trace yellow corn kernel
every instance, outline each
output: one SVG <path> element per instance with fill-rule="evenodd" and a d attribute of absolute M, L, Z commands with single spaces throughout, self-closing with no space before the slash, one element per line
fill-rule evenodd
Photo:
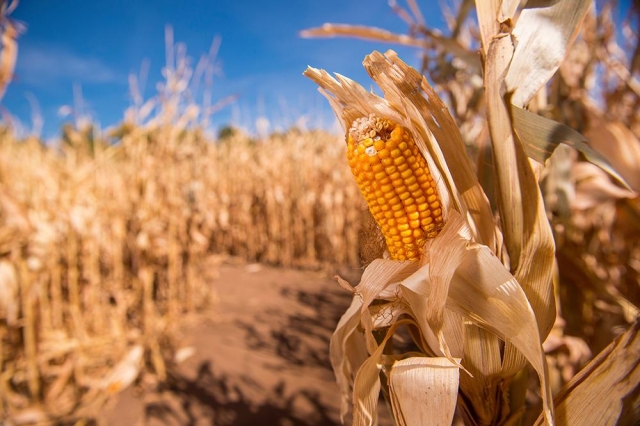
<path fill-rule="evenodd" d="M 427 238 L 435 237 L 443 225 L 442 209 L 434 181 L 427 167 L 427 163 L 409 132 L 399 125 L 372 113 L 371 115 L 354 120 L 347 136 L 347 156 L 349 164 L 361 191 L 368 203 L 369 208 L 383 233 L 391 257 L 396 260 L 415 259 L 419 258 L 421 249 Z"/>

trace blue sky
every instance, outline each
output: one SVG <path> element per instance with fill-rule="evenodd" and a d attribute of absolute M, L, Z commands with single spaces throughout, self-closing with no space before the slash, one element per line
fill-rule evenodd
<path fill-rule="evenodd" d="M 161 80 L 160 72 L 165 63 L 164 26 L 173 25 L 175 42 L 185 42 L 189 56 L 195 59 L 208 51 L 215 36 L 222 37 L 218 58 L 223 74 L 214 77 L 213 90 L 214 100 L 235 92 L 240 96 L 234 107 L 225 109 L 215 120 L 218 124 L 234 120 L 247 127 L 260 115 L 286 127 L 302 115 L 314 116 L 312 120 L 328 126 L 333 119 L 325 100 L 318 93 L 315 85 L 301 75 L 307 65 L 342 73 L 366 84 L 368 78 L 360 66 L 364 56 L 374 49 L 386 49 L 393 46 L 357 40 L 339 39 L 302 39 L 297 35 L 300 30 L 329 22 L 373 25 L 400 32 L 407 30 L 405 24 L 391 12 L 386 0 L 326 1 L 240 1 L 226 0 L 204 1 L 135 0 L 88 1 L 23 0 L 11 16 L 27 24 L 27 30 L 19 39 L 19 54 L 15 77 L 1 105 L 30 128 L 31 101 L 37 100 L 44 120 L 44 136 L 55 135 L 64 119 L 57 114 L 61 105 L 73 105 L 73 84 L 79 85 L 88 110 L 104 128 L 120 121 L 126 108 L 131 103 L 127 79 L 131 72 L 137 73 L 145 60 L 149 61 L 150 74 L 144 95 L 147 99 L 155 94 L 155 83 Z M 423 10 L 430 25 L 442 26 L 441 15 L 435 6 L 425 6 Z M 417 50 L 397 48 L 408 62 L 417 64 Z"/>
<path fill-rule="evenodd" d="M 210 1 L 128 0 L 93 1 L 85 0 L 22 0 L 12 17 L 25 23 L 28 29 L 19 39 L 19 53 L 15 78 L 1 102 L 2 107 L 29 127 L 33 101 L 37 101 L 44 120 L 44 137 L 56 135 L 64 119 L 57 114 L 62 105 L 73 105 L 73 84 L 81 87 L 86 109 L 105 128 L 120 121 L 126 108 L 131 104 L 127 79 L 131 72 L 137 73 L 145 60 L 149 61 L 149 80 L 143 95 L 147 99 L 156 94 L 155 84 L 161 80 L 161 70 L 165 63 L 164 31 L 168 23 L 174 28 L 174 41 L 186 43 L 188 55 L 196 59 L 208 51 L 214 36 L 222 37 L 218 58 L 223 74 L 215 76 L 213 88 L 214 100 L 236 92 L 240 96 L 237 102 L 216 116 L 213 123 L 220 124 L 231 122 L 249 128 L 259 116 L 265 116 L 275 125 L 288 126 L 301 116 L 309 117 L 313 124 L 329 127 L 334 119 L 326 102 L 316 90 L 316 86 L 301 75 L 307 65 L 342 73 L 366 85 L 370 81 L 361 66 L 363 57 L 374 49 L 383 50 L 392 47 L 410 64 L 418 66 L 418 50 L 352 39 L 303 39 L 298 36 L 300 30 L 321 25 L 326 22 L 371 25 L 402 33 L 406 31 L 405 23 L 392 13 L 386 0 L 262 1 L 216 0 Z M 420 2 L 428 26 L 442 28 L 443 23 L 437 0 Z"/>

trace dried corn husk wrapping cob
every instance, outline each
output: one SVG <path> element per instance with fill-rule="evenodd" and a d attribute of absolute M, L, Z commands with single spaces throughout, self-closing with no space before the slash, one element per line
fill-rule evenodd
<path fill-rule="evenodd" d="M 383 55 L 375 51 L 364 60 L 365 69 L 384 91 L 384 99 L 369 92 L 348 78 L 338 75 L 334 78 L 325 71 L 309 68 L 304 74 L 321 86 L 320 91 L 327 97 L 346 132 L 358 120 L 371 116 L 390 122 L 406 131 L 414 141 L 435 183 L 442 209 L 443 227 L 437 235 L 430 234 L 422 243 L 419 260 L 397 261 L 392 249 L 388 249 L 391 259 L 377 259 L 367 267 L 359 284 L 354 288 L 342 279 L 341 284 L 354 292 L 353 302 L 339 323 L 331 341 L 331 360 L 343 396 L 342 417 L 346 414 L 352 396 L 354 425 L 372 424 L 376 417 L 376 405 L 381 385 L 379 374 L 381 370 L 390 378 L 388 392 L 395 418 L 399 424 L 417 424 L 429 418 L 428 424 L 450 424 L 456 402 L 458 384 L 464 397 L 458 399 L 462 414 L 482 422 L 490 422 L 508 412 L 508 396 L 501 393 L 517 371 L 510 359 L 513 355 L 501 352 L 506 341 L 531 363 L 540 378 L 546 421 L 553 424 L 551 398 L 538 323 L 524 290 L 503 263 L 507 262 L 501 250 L 501 235 L 495 223 L 487 200 L 469 164 L 459 132 L 447 109 L 423 77 L 390 51 Z M 409 324 L 421 354 L 390 352 L 388 342 L 396 329 L 404 324 Z M 405 400 L 409 394 L 440 401 L 441 411 L 428 410 L 431 405 L 420 399 Z M 439 385 L 426 395 L 420 384 L 433 383 L 434 377 Z M 465 368 L 459 376 L 450 374 L 450 367 Z M 395 368 L 406 370 L 405 362 L 411 365 L 411 374 L 404 374 Z M 424 357 L 436 358 L 437 362 L 425 362 Z M 407 392 L 406 386 L 415 386 L 415 392 Z M 402 381 L 403 392 L 399 392 L 398 380 Z M 553 316 L 553 305 L 547 309 Z"/>

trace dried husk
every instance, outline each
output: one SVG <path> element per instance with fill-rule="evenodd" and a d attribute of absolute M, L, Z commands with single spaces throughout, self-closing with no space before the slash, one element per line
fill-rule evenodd
<path fill-rule="evenodd" d="M 456 406 L 459 378 L 459 370 L 457 363 L 453 363 L 446 358 L 423 358 L 413 357 L 394 363 L 389 376 L 389 388 L 394 416 L 400 426 L 418 426 L 427 424 L 437 426 L 451 426 Z M 426 400 L 422 398 L 425 389 L 429 390 L 430 397 Z"/>
<path fill-rule="evenodd" d="M 522 106 L 528 103 L 531 99 L 549 80 L 559 67 L 564 58 L 569 47 L 575 38 L 583 20 L 592 4 L 592 0 L 562 0 L 550 2 L 545 0 L 529 0 L 521 11 L 511 35 L 515 49 L 510 64 L 505 80 L 507 90 L 513 93 L 510 101 L 517 106 Z M 509 16 L 501 16 L 502 21 L 506 18 L 512 18 L 516 8 L 512 8 Z"/>
<path fill-rule="evenodd" d="M 633 325 L 622 335 L 617 338 L 595 358 L 580 371 L 560 392 L 554 400 L 556 411 L 557 424 L 564 426 L 574 426 L 590 424 L 605 425 L 636 425 L 640 416 L 640 347 L 640 322 L 637 318 Z M 539 417 L 535 425 L 542 425 L 544 420 Z"/>

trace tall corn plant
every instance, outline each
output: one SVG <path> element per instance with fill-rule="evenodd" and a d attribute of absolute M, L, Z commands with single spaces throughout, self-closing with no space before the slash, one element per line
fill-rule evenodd
<path fill-rule="evenodd" d="M 343 397 L 342 412 L 343 420 L 351 404 L 354 425 L 375 424 L 377 416 L 377 399 L 382 390 L 398 424 L 451 424 L 456 409 L 466 424 L 518 424 L 522 416 L 525 402 L 527 361 L 539 376 L 543 409 L 538 422 L 569 424 L 609 424 L 617 418 L 632 419 L 634 411 L 612 403 L 638 386 L 638 378 L 632 375 L 622 382 L 614 380 L 632 371 L 637 362 L 637 326 L 609 348 L 610 355 L 623 346 L 627 352 L 617 352 L 618 365 L 608 378 L 618 384 L 616 391 L 602 398 L 603 375 L 614 357 L 603 356 L 585 368 L 584 373 L 559 396 L 556 418 L 542 344 L 556 320 L 552 280 L 555 245 L 538 182 L 542 165 L 560 141 L 572 144 L 616 177 L 621 178 L 575 134 L 558 124 L 522 109 L 556 72 L 590 5 L 589 1 L 530 2 L 521 10 L 517 1 L 489 1 L 476 3 L 480 31 L 484 94 L 493 161 L 481 171 L 495 182 L 495 202 L 499 219 L 495 221 L 491 206 L 466 155 L 462 138 L 452 115 L 423 76 L 400 60 L 394 52 L 373 53 L 364 60 L 364 67 L 385 95 L 381 99 L 346 77 L 311 68 L 304 74 L 319 84 L 347 133 L 348 147 L 369 157 L 370 167 L 350 161 L 355 177 L 381 230 L 388 249 L 383 259 L 374 260 L 365 270 L 360 283 L 355 287 L 341 279 L 341 284 L 355 295 L 351 305 L 340 321 L 331 342 L 331 359 Z M 407 231 L 402 223 L 412 223 L 402 184 L 386 186 L 384 173 L 374 173 L 393 137 L 375 129 L 362 131 L 363 117 L 373 117 L 401 128 L 418 147 L 434 180 L 442 206 L 443 226 L 435 236 L 422 225 L 410 226 L 419 238 L 408 250 L 419 249 L 415 261 L 395 256 L 394 235 Z M 392 224 L 381 210 L 398 195 L 408 219 L 401 223 L 402 214 L 394 216 Z M 393 336 L 406 328 L 414 345 L 408 348 L 394 347 Z M 336 29 L 326 26 L 305 35 L 323 35 Z M 584 400 L 596 407 L 613 406 L 599 411 L 585 410 Z M 395 161 L 390 173 L 406 160 Z M 565 138 L 557 138 L 557 130 L 562 130 Z"/>

